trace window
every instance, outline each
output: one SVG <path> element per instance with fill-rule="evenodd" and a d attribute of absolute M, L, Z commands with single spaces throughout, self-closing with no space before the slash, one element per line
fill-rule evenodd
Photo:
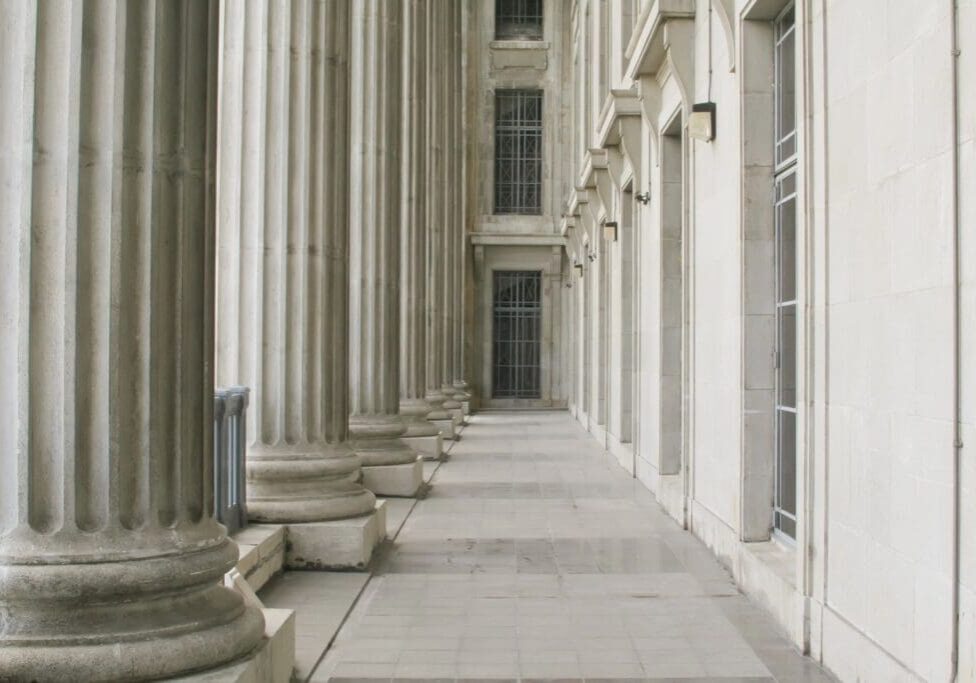
<path fill-rule="evenodd" d="M 493 279 L 493 398 L 541 398 L 541 271 L 494 271 Z"/>
<path fill-rule="evenodd" d="M 541 215 L 542 137 L 542 92 L 538 90 L 501 90 L 496 92 L 494 209 L 496 214 L 522 214 Z"/>
<path fill-rule="evenodd" d="M 796 276 L 796 200 L 797 193 L 796 154 L 794 23 L 794 9 L 790 5 L 775 22 L 774 79 L 776 171 L 774 179 L 775 341 L 775 456 L 773 526 L 775 531 L 792 539 L 796 534 L 796 478 L 797 472 L 796 425 L 797 417 L 796 376 L 797 281 Z"/>
<path fill-rule="evenodd" d="M 775 145 L 775 162 L 777 169 L 795 160 L 796 150 L 795 82 L 795 10 L 791 4 L 774 23 L 774 36 L 775 40 L 774 57 Z"/>
<path fill-rule="evenodd" d="M 495 29 L 495 39 L 500 40 L 543 40 L 543 27 L 542 0 L 496 0 Z"/>

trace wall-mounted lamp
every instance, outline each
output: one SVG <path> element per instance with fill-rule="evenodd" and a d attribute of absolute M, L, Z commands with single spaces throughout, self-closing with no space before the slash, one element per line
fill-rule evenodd
<path fill-rule="evenodd" d="M 603 224 L 603 236 L 606 241 L 617 241 L 618 230 L 617 232 L 618 225 L 616 221 L 605 221 Z"/>
<path fill-rule="evenodd" d="M 634 198 L 638 202 L 644 205 L 650 204 L 651 196 L 649 190 L 641 193 L 636 194 Z"/>
<path fill-rule="evenodd" d="M 692 111 L 688 123 L 688 132 L 690 137 L 708 142 L 714 140 L 716 133 L 716 105 L 713 101 L 693 104 Z"/>

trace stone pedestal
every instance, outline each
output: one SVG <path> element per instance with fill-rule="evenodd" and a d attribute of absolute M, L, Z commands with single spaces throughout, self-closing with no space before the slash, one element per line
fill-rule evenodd
<path fill-rule="evenodd" d="M 286 524 L 302 539 L 318 534 L 317 544 L 324 547 L 346 543 L 333 537 L 329 521 L 355 519 L 357 524 L 375 526 L 375 496 L 361 485 L 360 460 L 348 443 L 347 346 L 348 292 L 348 112 L 349 0 L 329 2 L 257 3 L 228 2 L 224 4 L 218 199 L 219 220 L 217 377 L 221 383 L 250 385 L 253 398 L 248 415 L 248 513 L 252 521 Z M 369 534 L 357 554 L 368 558 L 373 548 Z"/>
<path fill-rule="evenodd" d="M 363 466 L 363 484 L 378 495 L 389 497 L 414 497 L 420 492 L 423 486 L 423 456 L 417 455 L 412 463 L 396 465 L 377 466 L 373 467 Z"/>
<path fill-rule="evenodd" d="M 449 441 L 456 441 L 459 436 L 457 426 L 453 418 L 448 414 L 448 418 L 443 420 L 433 420 L 431 421 L 441 432 L 443 439 Z"/>
<path fill-rule="evenodd" d="M 65 7 L 53 2 L 6 3 L 0 18 L 0 277 L 0 648 L 0 680 L 91 681 L 156 679 L 211 669 L 255 652 L 265 631 L 262 615 L 221 582 L 237 560 L 237 550 L 213 516 L 213 334 L 214 174 L 217 2 L 137 3 L 106 1 Z"/>
<path fill-rule="evenodd" d="M 285 560 L 287 567 L 294 569 L 364 569 L 371 559 L 372 550 L 386 538 L 386 516 L 385 503 L 378 500 L 374 514 L 342 520 L 294 525 L 288 526 L 288 542 Z"/>
<path fill-rule="evenodd" d="M 431 460 L 435 461 L 443 459 L 444 455 L 444 438 L 440 429 L 435 426 L 436 434 L 433 436 L 427 436 L 405 437 L 403 440 L 425 460 Z"/>

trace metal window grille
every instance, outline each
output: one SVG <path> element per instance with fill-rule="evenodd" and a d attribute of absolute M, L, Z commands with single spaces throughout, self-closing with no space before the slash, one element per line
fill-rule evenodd
<path fill-rule="evenodd" d="M 774 88 L 775 118 L 774 131 L 776 174 L 774 180 L 775 364 L 775 389 L 774 422 L 775 442 L 773 520 L 774 532 L 789 539 L 795 539 L 797 520 L 796 494 L 797 460 L 796 438 L 797 416 L 796 380 L 797 372 L 796 343 L 797 309 L 796 250 L 797 188 L 796 164 L 795 79 L 795 8 L 790 4 L 774 22 Z"/>
<path fill-rule="evenodd" d="M 775 209 L 776 313 L 775 424 L 776 442 L 774 508 L 774 528 L 790 538 L 795 538 L 796 526 L 796 427 L 797 411 L 796 388 L 796 335 L 797 313 L 796 278 L 796 173 L 792 171 L 775 182 Z"/>
<path fill-rule="evenodd" d="M 543 14 L 542 0 L 496 0 L 495 28 L 495 36 L 497 40 L 541 40 L 543 36 Z"/>
<path fill-rule="evenodd" d="M 541 271 L 495 271 L 493 277 L 494 304 L 493 309 L 493 398 L 520 398 L 524 399 L 541 398 Z"/>
<path fill-rule="evenodd" d="M 245 456 L 246 442 L 246 413 L 249 401 L 249 389 L 245 387 L 231 387 L 226 389 L 216 389 L 214 396 L 214 505 L 216 518 L 227 527 L 229 534 L 247 526 Z"/>
<path fill-rule="evenodd" d="M 523 214 L 536 215 L 541 214 L 542 141 L 542 92 L 538 90 L 500 90 L 496 92 L 494 207 L 497 214 Z"/>
<path fill-rule="evenodd" d="M 795 104 L 796 99 L 795 31 L 795 9 L 791 3 L 781 14 L 774 24 L 774 90 L 775 164 L 778 169 L 794 160 L 797 151 L 796 142 L 796 127 Z"/>

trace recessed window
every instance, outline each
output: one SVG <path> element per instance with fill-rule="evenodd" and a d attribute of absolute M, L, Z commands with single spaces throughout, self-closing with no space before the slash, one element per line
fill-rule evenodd
<path fill-rule="evenodd" d="M 542 90 L 498 90 L 496 94 L 494 208 L 495 214 L 520 214 L 541 215 L 542 137 Z"/>
<path fill-rule="evenodd" d="M 795 105 L 796 93 L 795 84 L 796 80 L 795 49 L 795 9 L 791 4 L 778 18 L 774 26 L 774 79 L 775 125 L 775 161 L 777 169 L 796 157 L 796 124 Z"/>
<path fill-rule="evenodd" d="M 543 40 L 543 27 L 542 0 L 496 0 L 495 29 L 495 36 L 497 40 Z"/>
<path fill-rule="evenodd" d="M 795 95 L 794 9 L 791 4 L 777 19 L 774 26 L 774 78 L 776 173 L 774 178 L 775 340 L 775 456 L 773 526 L 776 532 L 791 539 L 796 537 L 797 513 L 796 501 L 797 455 L 797 394 L 796 390 L 797 368 L 797 284 L 796 271 L 797 173 Z"/>
<path fill-rule="evenodd" d="M 506 398 L 537 399 L 541 397 L 541 302 L 542 284 L 540 271 L 494 271 L 493 279 L 493 398 Z"/>

